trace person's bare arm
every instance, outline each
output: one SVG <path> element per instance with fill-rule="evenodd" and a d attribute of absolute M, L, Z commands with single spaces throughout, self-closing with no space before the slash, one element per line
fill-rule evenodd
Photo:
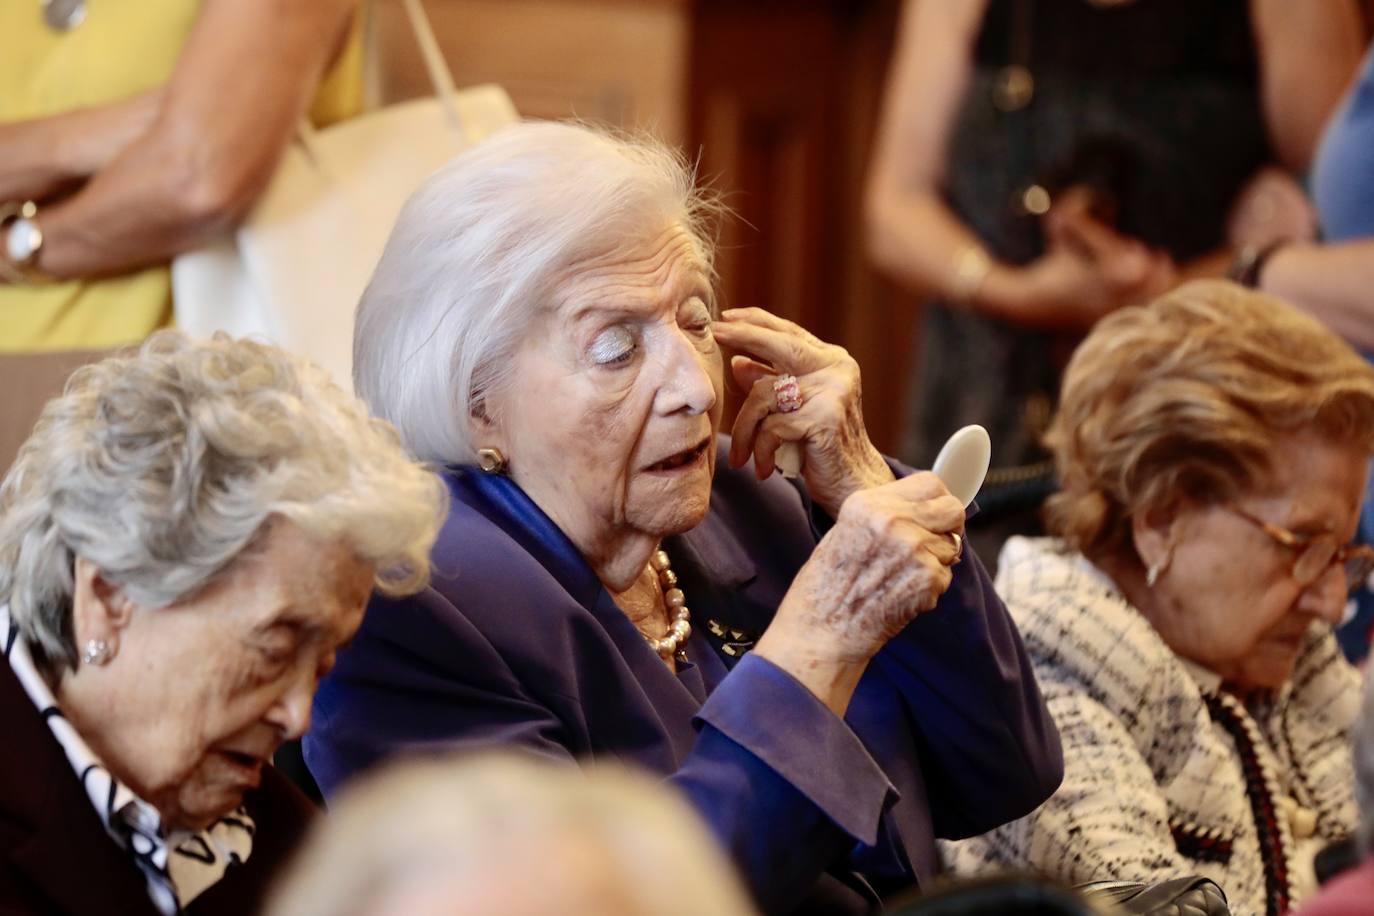
<path fill-rule="evenodd" d="M 906 0 L 888 82 L 866 192 L 867 237 L 871 260 L 882 270 L 918 293 L 949 296 L 955 289 L 957 256 L 979 240 L 945 205 L 939 194 L 951 129 L 967 88 L 973 46 L 987 0 Z"/>
<path fill-rule="evenodd" d="M 1353 2 L 1293 2 L 1289 0 L 1251 0 L 1251 15 L 1260 64 L 1262 102 L 1270 138 L 1279 161 L 1297 173 L 1306 170 L 1326 122 L 1355 73 L 1363 48 L 1363 29 L 1359 11 Z"/>
<path fill-rule="evenodd" d="M 985 269 L 975 266 L 986 255 L 977 236 L 944 204 L 940 191 L 952 128 L 967 90 L 974 44 L 987 0 L 906 0 L 866 193 L 865 208 L 870 259 L 881 270 L 917 294 L 938 296 L 1026 327 L 1085 328 L 1118 305 L 1146 296 L 1156 285 L 1153 257 L 1143 257 L 1141 244 L 1118 236 L 1116 244 L 1090 252 L 1061 244 L 1052 236 L 1046 256 L 1023 267 L 988 259 Z M 977 279 L 971 283 L 961 275 L 969 266 Z"/>
<path fill-rule="evenodd" d="M 1317 317 L 1352 344 L 1367 350 L 1374 350 L 1374 307 L 1370 291 L 1374 289 L 1374 237 L 1324 245 L 1314 243 L 1289 245 L 1275 251 L 1265 263 L 1260 276 L 1260 289 L 1288 301 Z"/>
<path fill-rule="evenodd" d="M 50 276 L 73 277 L 115 273 L 160 261 L 196 245 L 242 216 L 268 182 L 283 150 L 308 105 L 321 76 L 345 35 L 357 0 L 206 0 L 165 92 L 154 124 L 69 199 L 39 213 L 46 240 L 38 267 Z"/>
<path fill-rule="evenodd" d="M 49 117 L 0 124 L 0 200 L 41 200 L 89 177 L 110 162 L 151 126 L 160 108 L 162 93 L 158 88 L 112 104 L 79 109 Z"/>

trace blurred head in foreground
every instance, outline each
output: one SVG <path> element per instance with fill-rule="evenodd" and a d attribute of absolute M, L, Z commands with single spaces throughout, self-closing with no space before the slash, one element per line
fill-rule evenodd
<path fill-rule="evenodd" d="M 732 869 L 692 811 L 661 783 L 615 768 L 584 769 L 506 754 L 408 761 L 384 769 L 345 790 L 315 834 L 269 908 L 267 916 L 379 916 L 383 914 L 533 916 L 557 912 L 574 916 L 669 916 L 707 913 L 734 916 L 753 913 Z"/>

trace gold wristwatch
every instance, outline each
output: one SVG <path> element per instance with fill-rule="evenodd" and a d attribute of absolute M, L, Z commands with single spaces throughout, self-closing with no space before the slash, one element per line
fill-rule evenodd
<path fill-rule="evenodd" d="M 19 204 L 0 205 L 0 229 L 4 230 L 3 243 L 0 247 L 0 273 L 6 281 L 14 283 L 40 283 L 47 279 L 37 268 L 37 261 L 43 245 L 43 233 L 37 221 L 38 207 L 32 200 Z"/>

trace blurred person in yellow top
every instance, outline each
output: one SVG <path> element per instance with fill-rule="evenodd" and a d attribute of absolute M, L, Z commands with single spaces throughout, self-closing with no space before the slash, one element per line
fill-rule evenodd
<path fill-rule="evenodd" d="M 45 398 L 58 392 L 67 370 L 110 348 L 135 343 L 172 319 L 168 260 L 242 219 L 267 184 L 300 118 L 307 113 L 319 125 L 360 111 L 362 54 L 354 0 L 33 0 L 0 4 L 0 388 L 0 470 L 13 456 L 7 445 L 23 439 Z"/>

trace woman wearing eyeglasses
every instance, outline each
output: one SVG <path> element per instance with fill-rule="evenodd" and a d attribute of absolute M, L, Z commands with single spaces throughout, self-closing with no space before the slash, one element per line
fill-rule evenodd
<path fill-rule="evenodd" d="M 1235 913 L 1282 913 L 1313 890 L 1313 855 L 1357 828 L 1348 734 L 1359 710 L 1359 677 L 1341 656 L 1329 628 L 1341 619 L 1349 589 L 1374 570 L 1374 549 L 1346 545 L 1354 533 L 1374 438 L 1374 370 L 1322 325 L 1278 300 L 1218 280 L 1183 285 L 1147 307 L 1122 310 L 1099 323 L 1072 358 L 1049 439 L 1063 484 L 1046 509 L 1052 539 L 1011 539 L 1002 553 L 997 585 L 1021 631 L 1064 745 L 1065 779 L 1057 794 L 1036 812 L 981 837 L 943 847 L 954 871 L 969 873 L 999 866 L 1038 870 L 1071 883 L 1108 879 L 1155 881 L 1195 872 L 1220 883 Z"/>

